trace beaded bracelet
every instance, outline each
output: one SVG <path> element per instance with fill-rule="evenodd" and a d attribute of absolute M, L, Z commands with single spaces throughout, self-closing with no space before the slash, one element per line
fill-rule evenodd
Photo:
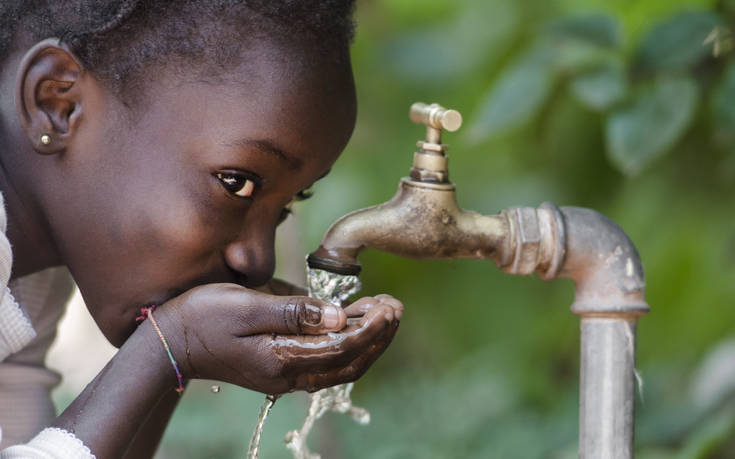
<path fill-rule="evenodd" d="M 141 308 L 141 315 L 136 318 L 136 321 L 141 322 L 148 318 L 149 318 L 161 341 L 164 347 L 177 376 L 178 386 L 176 389 L 176 393 L 182 394 L 184 390 L 183 379 L 182 375 L 178 367 L 177 363 L 170 350 L 170 348 L 166 340 L 153 316 L 153 312 L 157 305 L 152 305 L 149 307 L 145 307 Z"/>

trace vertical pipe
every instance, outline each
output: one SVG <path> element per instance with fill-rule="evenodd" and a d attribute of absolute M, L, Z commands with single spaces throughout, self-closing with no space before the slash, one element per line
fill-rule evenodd
<path fill-rule="evenodd" d="M 581 352 L 579 457 L 583 459 L 628 459 L 633 457 L 634 419 L 635 342 L 636 318 L 621 316 L 600 317 L 594 316 L 582 316 L 581 321 Z"/>

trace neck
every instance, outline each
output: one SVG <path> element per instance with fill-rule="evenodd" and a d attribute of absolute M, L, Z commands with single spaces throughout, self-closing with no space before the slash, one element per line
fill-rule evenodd
<path fill-rule="evenodd" d="M 24 173 L 28 168 L 32 170 L 33 157 L 38 154 L 25 147 L 21 146 L 2 131 L 2 118 L 0 118 L 0 190 L 3 194 L 7 216 L 7 235 L 13 251 L 12 279 L 36 272 L 60 264 L 60 259 L 49 230 L 49 226 L 32 192 L 33 178 Z M 21 158 L 26 158 L 30 164 L 24 164 Z"/>

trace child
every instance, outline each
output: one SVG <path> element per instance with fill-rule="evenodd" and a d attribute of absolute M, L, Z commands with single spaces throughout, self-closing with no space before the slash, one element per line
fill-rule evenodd
<path fill-rule="evenodd" d="M 5 0 L 0 5 L 0 188 L 4 197 L 0 241 L 0 390 L 3 457 L 151 457 L 187 378 L 217 379 L 268 394 L 317 389 L 357 379 L 391 342 L 402 313 L 402 304 L 386 294 L 362 299 L 344 309 L 302 296 L 272 296 L 249 288 L 284 285 L 269 281 L 274 271 L 275 227 L 287 216 L 289 204 L 331 169 L 354 128 L 356 105 L 348 48 L 352 32 L 350 0 L 181 0 L 175 1 Z M 48 392 L 58 378 L 42 364 L 70 285 L 54 267 L 68 268 L 100 330 L 120 350 L 75 401 L 55 420 Z M 361 317 L 359 324 L 345 328 L 347 316 Z"/>

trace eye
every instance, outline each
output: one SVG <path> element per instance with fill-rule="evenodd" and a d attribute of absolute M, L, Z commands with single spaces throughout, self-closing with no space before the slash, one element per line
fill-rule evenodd
<path fill-rule="evenodd" d="M 303 201 L 308 199 L 312 197 L 314 193 L 311 189 L 304 189 L 306 190 L 299 191 L 293 198 L 292 202 L 295 201 Z"/>
<path fill-rule="evenodd" d="M 286 206 L 282 209 L 281 214 L 279 220 L 279 224 L 287 219 L 289 215 L 293 213 L 292 207 L 295 202 L 303 201 L 312 197 L 314 192 L 309 189 L 303 190 L 296 193 Z"/>
<path fill-rule="evenodd" d="M 215 174 L 226 190 L 236 196 L 245 198 L 246 197 L 250 197 L 254 193 L 257 183 L 255 179 L 238 173 L 228 172 L 220 172 Z"/>
<path fill-rule="evenodd" d="M 287 206 L 282 209 L 277 223 L 279 224 L 286 220 L 293 212 L 291 208 L 291 204 L 290 202 Z"/>

